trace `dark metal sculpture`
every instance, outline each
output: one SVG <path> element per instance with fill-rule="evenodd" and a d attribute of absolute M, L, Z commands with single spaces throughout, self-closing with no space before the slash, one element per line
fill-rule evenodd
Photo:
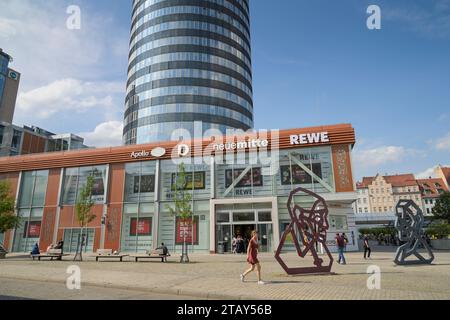
<path fill-rule="evenodd" d="M 324 199 L 318 195 L 308 190 L 302 188 L 298 188 L 290 193 L 287 205 L 291 219 L 291 222 L 284 232 L 282 236 L 276 253 L 275 258 L 286 272 L 290 275 L 315 274 L 320 273 L 330 273 L 333 262 L 333 258 L 326 244 L 327 232 L 329 228 L 328 219 L 328 208 Z M 310 252 L 314 260 L 314 267 L 296 267 L 290 268 L 282 259 L 280 255 L 285 243 L 286 237 L 291 234 L 298 254 L 302 259 Z M 313 204 L 310 208 L 304 208 L 294 203 L 294 196 L 300 193 L 303 193 L 310 196 L 314 199 Z M 324 260 L 317 255 L 316 244 L 321 244 L 329 259 L 329 263 L 325 264 Z M 299 243 L 298 238 L 302 240 L 303 250 Z"/>
<path fill-rule="evenodd" d="M 424 219 L 423 212 L 415 202 L 411 200 L 400 200 L 396 207 L 396 212 L 397 218 L 395 224 L 400 241 L 406 242 L 397 249 L 396 255 L 394 261 L 398 265 L 425 264 L 431 264 L 434 259 L 434 255 L 423 234 L 423 225 Z M 418 252 L 421 245 L 427 251 L 429 258 L 427 259 Z M 406 261 L 407 258 L 413 254 L 418 260 L 412 260 Z"/>

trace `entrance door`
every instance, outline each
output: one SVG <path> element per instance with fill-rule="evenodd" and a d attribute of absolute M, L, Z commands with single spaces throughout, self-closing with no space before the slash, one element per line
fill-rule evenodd
<path fill-rule="evenodd" d="M 246 253 L 248 244 L 252 236 L 252 232 L 257 227 L 253 224 L 242 224 L 240 225 L 234 225 L 233 228 L 233 232 L 234 236 L 238 239 L 242 238 L 242 242 L 237 244 L 237 253 Z"/>

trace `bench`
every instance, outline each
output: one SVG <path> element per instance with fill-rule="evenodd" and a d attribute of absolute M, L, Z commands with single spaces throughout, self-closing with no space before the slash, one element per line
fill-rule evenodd
<path fill-rule="evenodd" d="M 56 258 L 58 260 L 62 260 L 63 255 L 64 256 L 68 256 L 70 254 L 63 254 L 62 249 L 51 249 L 44 253 L 31 255 L 31 256 L 34 261 L 36 257 L 37 258 L 39 262 L 42 258 L 50 258 L 51 261 Z"/>
<path fill-rule="evenodd" d="M 167 262 L 167 257 L 171 256 L 169 255 L 171 254 L 164 254 L 163 250 L 161 249 L 156 249 L 158 250 L 154 250 L 150 253 L 139 255 L 132 255 L 131 257 L 135 259 L 135 262 L 139 262 L 137 261 L 144 259 L 161 259 L 161 261 L 162 263 Z"/>
<path fill-rule="evenodd" d="M 98 249 L 95 256 L 97 263 L 101 258 L 110 259 L 119 259 L 121 263 L 122 262 L 124 257 L 126 257 L 129 255 L 113 254 L 113 249 Z"/>

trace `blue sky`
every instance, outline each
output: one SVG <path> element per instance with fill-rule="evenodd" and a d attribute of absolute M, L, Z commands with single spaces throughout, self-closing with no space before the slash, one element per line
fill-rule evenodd
<path fill-rule="evenodd" d="M 339 1 L 311 0 L 252 0 L 251 6 L 254 84 L 255 128 L 278 129 L 341 123 L 352 123 L 356 130 L 358 140 L 354 154 L 355 176 L 410 172 L 424 176 L 429 174 L 433 165 L 450 163 L 450 0 L 407 0 L 385 1 L 343 0 Z M 89 143 L 97 146 L 119 144 L 126 76 L 131 1 L 121 0 L 70 0 L 4 0 L 0 14 L 0 46 L 14 57 L 13 67 L 23 73 L 15 122 L 19 124 L 34 124 L 56 132 L 72 132 L 82 134 Z M 66 7 L 72 4 L 80 5 L 82 17 L 82 29 L 74 31 L 66 28 Z M 372 4 L 379 5 L 382 13 L 382 30 L 371 31 L 366 27 L 367 7 Z"/>

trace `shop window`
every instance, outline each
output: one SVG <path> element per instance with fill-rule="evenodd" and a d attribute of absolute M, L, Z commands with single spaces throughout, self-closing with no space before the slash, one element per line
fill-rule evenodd
<path fill-rule="evenodd" d="M 255 213 L 253 212 L 245 212 L 241 213 L 235 212 L 233 214 L 233 222 L 254 222 L 255 220 Z"/>
<path fill-rule="evenodd" d="M 261 222 L 271 222 L 272 220 L 272 216 L 271 212 L 258 212 L 258 221 Z"/>
<path fill-rule="evenodd" d="M 230 222 L 230 216 L 228 212 L 224 212 L 226 213 L 217 213 L 217 223 L 226 223 Z"/>
<path fill-rule="evenodd" d="M 125 202 L 154 201 L 155 183 L 155 178 L 156 162 L 143 162 L 141 163 L 137 163 L 127 164 L 125 169 L 126 173 L 125 190 Z"/>
<path fill-rule="evenodd" d="M 68 229 L 64 229 L 64 245 L 63 249 L 65 253 L 75 253 L 79 244 L 81 232 L 81 228 L 70 228 Z M 85 245 L 83 248 L 85 253 L 89 252 L 93 252 L 94 245 L 95 229 L 93 228 L 88 228 L 83 230 L 83 234 L 85 235 Z"/>
<path fill-rule="evenodd" d="M 89 176 L 93 177 L 94 183 L 92 190 L 92 198 L 95 203 L 103 203 L 105 199 L 106 185 L 106 166 L 95 166 L 97 167 L 92 167 L 70 168 L 65 170 L 63 189 L 63 197 L 62 201 L 64 205 L 74 205 L 80 196 L 80 191 L 86 184 Z"/>

